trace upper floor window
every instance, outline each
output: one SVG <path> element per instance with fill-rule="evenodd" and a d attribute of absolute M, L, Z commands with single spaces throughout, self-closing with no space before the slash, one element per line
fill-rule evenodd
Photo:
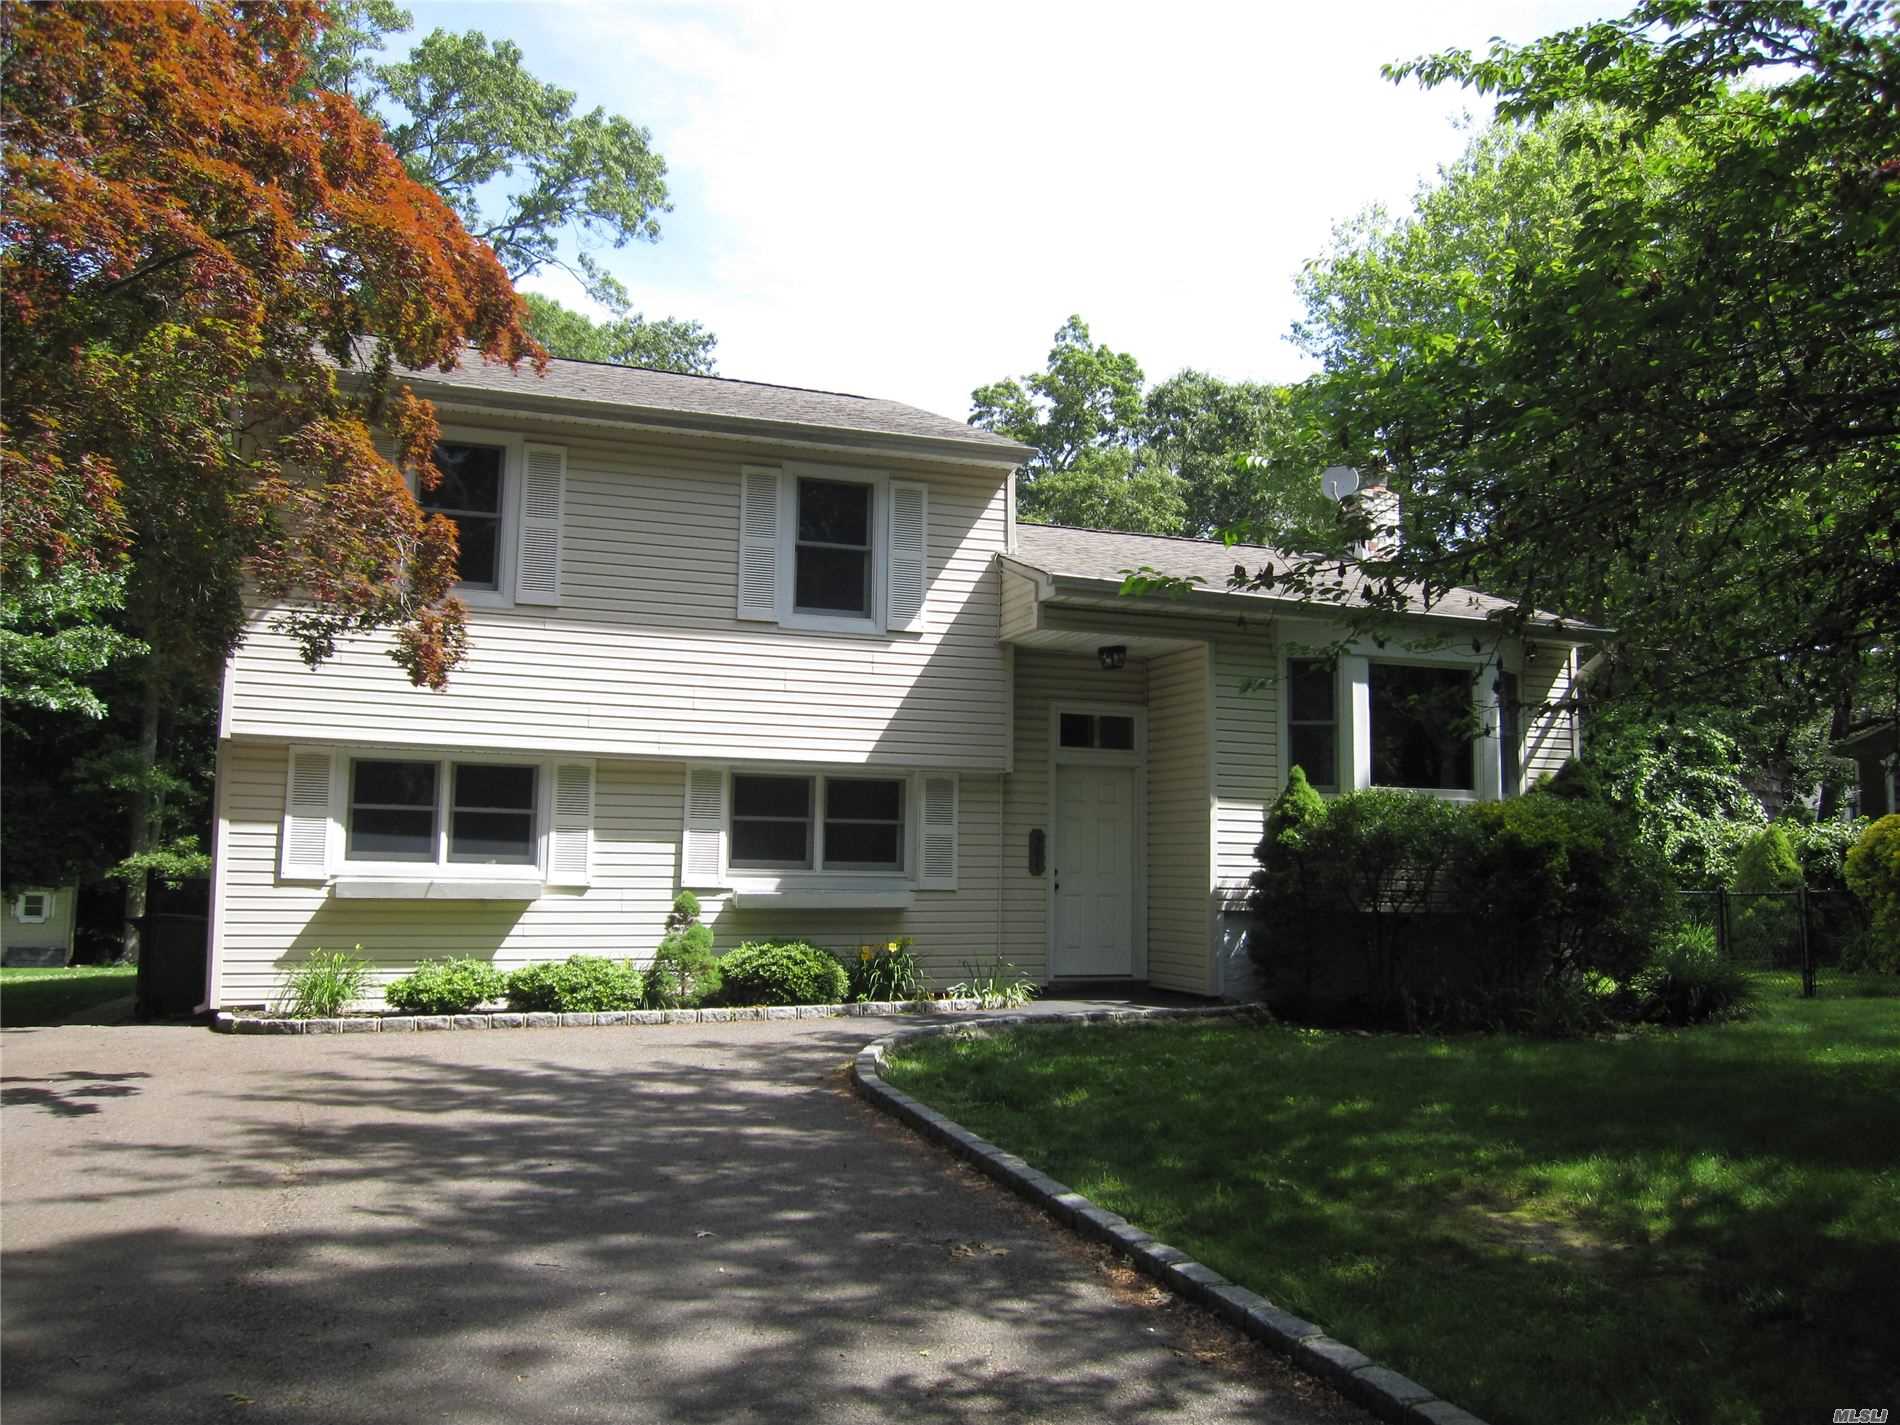
<path fill-rule="evenodd" d="M 1294 658 L 1288 661 L 1287 694 L 1288 764 L 1301 766 L 1315 790 L 1335 791 L 1339 789 L 1339 724 L 1335 666 L 1326 660 Z"/>
<path fill-rule="evenodd" d="M 459 548 L 458 569 L 461 581 L 472 588 L 500 589 L 506 458 L 505 447 L 446 441 L 435 446 L 434 458 L 442 476 L 434 490 L 420 493 L 419 503 L 426 512 L 448 516 L 457 525 Z"/>
<path fill-rule="evenodd" d="M 796 482 L 795 609 L 801 612 L 837 613 L 869 619 L 873 612 L 872 593 L 874 487 L 870 484 L 801 478 Z"/>
<path fill-rule="evenodd" d="M 1430 790 L 1475 791 L 1473 671 L 1465 667 L 1373 663 L 1368 672 L 1371 722 L 1371 780 L 1374 785 Z"/>

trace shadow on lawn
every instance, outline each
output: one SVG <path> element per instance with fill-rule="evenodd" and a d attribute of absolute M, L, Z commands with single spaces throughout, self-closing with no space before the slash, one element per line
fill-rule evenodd
<path fill-rule="evenodd" d="M 718 1049 L 725 1071 L 668 1062 L 668 1046 L 648 1037 L 622 1069 L 569 1061 L 560 1037 L 535 1062 L 485 1063 L 479 1045 L 439 1053 L 352 1046 L 352 1072 L 334 1072 L 312 1051 L 198 1108 L 229 1118 L 207 1146 L 181 1140 L 78 1150 L 75 1169 L 94 1193 L 176 1195 L 185 1217 L 172 1227 L 81 1236 L 10 1255 L 6 1268 L 6 1391 L 10 1419 L 103 1419 L 668 1421 L 1027 1418 L 1130 1422 L 1240 1405 L 1253 1418 L 1284 1418 L 1284 1398 L 1182 1359 L 1153 1328 L 1166 1322 L 1077 1288 L 1087 1270 L 1051 1257 L 1043 1227 L 1001 1210 L 993 1195 L 945 1182 L 943 1165 L 847 1095 L 839 1067 L 867 1036 L 855 1025 L 779 1043 L 744 1043 L 681 1030 L 673 1046 Z M 285 1203 L 272 1231 L 234 1235 L 203 1207 L 206 1182 L 226 1204 L 254 1195 Z M 979 1325 L 950 1336 L 954 1318 Z"/>

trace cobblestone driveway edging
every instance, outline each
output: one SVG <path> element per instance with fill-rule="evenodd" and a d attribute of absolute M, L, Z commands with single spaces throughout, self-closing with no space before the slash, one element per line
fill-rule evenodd
<path fill-rule="evenodd" d="M 847 1004 L 589 1012 L 496 1012 L 447 1015 L 364 1015 L 333 1018 L 275 1018 L 218 1011 L 210 1022 L 213 1032 L 255 1035 L 431 1032 L 457 1030 L 722 1023 L 773 1020 L 852 1017 L 884 1018 L 980 1009 L 980 1000 L 968 998 L 907 1002 L 871 1002 Z"/>
<path fill-rule="evenodd" d="M 1429 1389 L 1325 1334 L 1322 1328 L 1281 1309 L 1147 1233 L 883 1080 L 886 1052 L 900 1040 L 958 1032 L 1053 1024 L 1134 1023 L 1174 1019 L 1257 1019 L 1262 1013 L 1256 1005 L 1207 1008 L 1152 1008 L 988 1017 L 970 1024 L 923 1026 L 892 1034 L 865 1047 L 855 1058 L 852 1073 L 856 1086 L 874 1105 L 911 1125 L 1078 1232 L 1126 1253 L 1139 1269 L 1186 1298 L 1208 1308 L 1256 1340 L 1285 1355 L 1382 1418 L 1403 1425 L 1484 1425 L 1477 1416 L 1435 1396 Z"/>

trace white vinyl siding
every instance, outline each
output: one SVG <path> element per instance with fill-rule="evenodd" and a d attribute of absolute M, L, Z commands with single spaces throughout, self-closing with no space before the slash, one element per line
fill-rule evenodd
<path fill-rule="evenodd" d="M 991 556 L 1003 547 L 1006 495 L 1002 473 L 933 466 L 901 467 L 903 480 L 928 485 L 928 617 L 921 633 L 865 635 L 787 629 L 737 617 L 742 460 L 709 450 L 567 437 L 560 606 L 471 607 L 469 656 L 441 694 L 413 688 L 389 658 L 388 635 L 347 637 L 332 660 L 311 671 L 263 612 L 252 619 L 230 669 L 227 735 L 289 740 L 326 740 L 343 728 L 364 741 L 698 761 L 763 760 L 1000 773 L 1008 736 L 1006 656 L 997 641 L 999 580 Z"/>
<path fill-rule="evenodd" d="M 1210 993 L 1210 936 L 1212 932 L 1213 890 L 1210 760 L 1209 654 L 1205 647 L 1153 657 L 1149 670 L 1147 859 L 1148 962 L 1150 983 L 1193 993 Z"/>
<path fill-rule="evenodd" d="M 590 883 L 528 902 L 369 900 L 336 899 L 321 885 L 285 882 L 276 875 L 289 757 L 284 745 L 228 743 L 218 809 L 227 820 L 219 984 L 209 989 L 212 1004 L 263 1004 L 280 996 L 286 971 L 315 950 L 361 947 L 379 988 L 425 959 L 468 954 L 504 969 L 581 953 L 646 961 L 657 947 L 672 899 L 677 893 L 687 772 L 685 764 L 602 759 L 595 763 Z M 964 964 L 992 959 L 996 942 L 1000 777 L 964 775 L 958 778 L 958 889 L 955 895 L 919 896 L 914 907 L 899 911 L 729 910 L 723 891 L 701 895 L 720 950 L 763 936 L 800 936 L 841 951 L 907 934 L 935 985 L 960 978 Z"/>
<path fill-rule="evenodd" d="M 1524 788 L 1528 790 L 1540 780 L 1553 775 L 1581 751 L 1574 712 L 1564 711 L 1539 715 L 1528 711 L 1522 718 L 1524 741 L 1522 771 Z M 1547 644 L 1535 647 L 1533 657 L 1524 665 L 1519 677 L 1519 694 L 1528 710 L 1560 701 L 1569 695 L 1575 652 L 1566 646 Z"/>
<path fill-rule="evenodd" d="M 1236 631 L 1218 636 L 1214 644 L 1216 811 L 1216 879 L 1224 907 L 1244 907 L 1250 877 L 1256 865 L 1254 853 L 1263 833 L 1265 810 L 1278 795 L 1285 778 L 1279 746 L 1281 687 L 1272 675 L 1280 653 L 1267 632 Z"/>

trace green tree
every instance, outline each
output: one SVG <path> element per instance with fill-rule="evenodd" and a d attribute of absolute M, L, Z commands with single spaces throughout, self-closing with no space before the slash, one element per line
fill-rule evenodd
<path fill-rule="evenodd" d="M 713 352 L 717 339 L 697 322 L 671 318 L 654 321 L 624 310 L 611 320 L 598 322 L 539 293 L 526 293 L 528 331 L 554 356 L 702 375 L 713 374 L 716 364 Z"/>
<path fill-rule="evenodd" d="M 1900 555 L 1891 534 L 1900 518 L 1900 286 L 1899 45 L 1885 0 L 1723 6 L 1650 0 L 1622 19 L 1576 28 L 1521 48 L 1498 44 L 1483 60 L 1455 51 L 1392 68 L 1393 77 L 1460 83 L 1496 97 L 1499 121 L 1402 222 L 1364 219 L 1307 273 L 1302 340 L 1325 364 L 1324 396 L 1341 455 L 1386 471 L 1404 498 L 1405 544 L 1376 566 L 1383 610 L 1396 606 L 1399 581 L 1471 585 L 1616 626 L 1615 686 L 1662 698 L 1752 702 L 1769 683 L 1816 711 L 1850 703 L 1865 655 L 1900 631 Z M 1316 563 L 1298 572 L 1295 584 L 1324 578 Z"/>

